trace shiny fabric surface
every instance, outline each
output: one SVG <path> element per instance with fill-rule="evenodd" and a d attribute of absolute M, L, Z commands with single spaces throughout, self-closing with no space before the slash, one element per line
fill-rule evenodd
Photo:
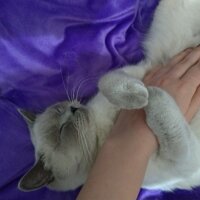
<path fill-rule="evenodd" d="M 0 159 L 1 163 L 0 168 L 0 200 L 75 200 L 79 190 L 64 192 L 55 192 L 44 188 L 40 190 L 29 193 L 20 192 L 17 188 L 17 183 L 20 178 L 34 162 L 34 153 L 27 127 L 21 116 L 20 116 L 15 108 L 20 107 L 31 111 L 40 112 L 53 103 L 69 98 L 77 98 L 85 103 L 91 96 L 95 94 L 97 82 L 100 76 L 110 70 L 121 67 L 129 63 L 136 63 L 142 59 L 144 55 L 141 45 L 151 23 L 154 11 L 157 5 L 159 0 L 114 0 L 110 1 L 104 0 L 51 0 L 0 0 Z M 178 191 L 174 193 L 165 193 L 158 191 L 149 191 L 145 190 L 141 191 L 139 200 L 172 199 L 200 199 L 199 190 L 197 189 L 192 192 L 182 191 Z"/>

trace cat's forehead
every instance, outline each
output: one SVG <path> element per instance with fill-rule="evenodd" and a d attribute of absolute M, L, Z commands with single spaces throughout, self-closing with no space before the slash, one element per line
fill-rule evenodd
<path fill-rule="evenodd" d="M 55 112 L 59 114 L 59 113 L 62 114 L 63 112 L 70 111 L 71 107 L 80 108 L 81 106 L 81 104 L 77 101 L 61 101 L 63 102 L 59 102 L 47 108 L 46 111 L 47 113 L 52 112 L 54 112 L 55 114 Z"/>
<path fill-rule="evenodd" d="M 50 108 L 55 108 L 55 109 L 57 108 L 60 109 L 58 108 L 62 109 L 67 108 L 72 106 L 77 107 L 77 108 L 81 106 L 81 104 L 77 101 L 63 101 L 58 103 L 57 103 L 51 106 Z"/>
<path fill-rule="evenodd" d="M 58 112 L 64 109 L 67 109 L 69 106 L 69 102 L 67 101 L 62 101 L 64 102 L 60 102 L 53 105 L 48 108 L 47 110 L 55 110 L 56 111 L 57 109 Z"/>

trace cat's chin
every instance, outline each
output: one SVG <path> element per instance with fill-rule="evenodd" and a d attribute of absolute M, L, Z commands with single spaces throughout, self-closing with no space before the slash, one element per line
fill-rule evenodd
<path fill-rule="evenodd" d="M 64 185 L 60 185 L 59 183 L 59 185 L 55 184 L 51 185 L 53 184 L 50 184 L 46 186 L 48 189 L 55 191 L 59 191 L 63 192 L 75 190 L 84 184 L 80 184 L 79 186 L 74 186 L 74 187 L 70 185 L 69 185 L 65 187 Z"/>
<path fill-rule="evenodd" d="M 84 177 L 78 177 L 73 179 L 73 180 L 69 178 L 69 179 L 64 180 L 54 181 L 51 183 L 47 185 L 47 188 L 51 189 L 49 190 L 62 191 L 67 191 L 74 190 L 78 188 L 84 184 L 86 180 L 86 176 Z M 70 179 L 71 181 L 68 180 Z"/>

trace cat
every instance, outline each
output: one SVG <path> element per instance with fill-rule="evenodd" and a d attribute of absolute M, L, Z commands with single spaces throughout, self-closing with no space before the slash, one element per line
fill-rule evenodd
<path fill-rule="evenodd" d="M 148 125 L 157 137 L 160 144 L 159 150 L 153 154 L 149 162 L 142 187 L 150 189 L 172 190 L 176 188 L 190 189 L 200 184 L 200 112 L 198 112 L 189 125 L 186 121 L 172 97 L 161 89 L 154 87 L 146 87 L 141 80 L 148 71 L 158 64 L 165 64 L 168 60 L 181 51 L 189 47 L 196 47 L 200 42 L 200 0 L 161 0 L 155 12 L 153 21 L 150 29 L 143 44 L 146 56 L 146 59 L 134 66 L 127 66 L 108 73 L 101 78 L 99 82 L 99 91 L 96 96 L 89 101 L 85 106 L 76 101 L 71 102 L 67 101 L 61 102 L 51 106 L 42 113 L 37 115 L 22 110 L 20 111 L 26 120 L 30 129 L 32 141 L 35 148 L 36 164 L 22 178 L 19 183 L 19 188 L 24 191 L 30 191 L 45 186 L 52 189 L 59 190 L 70 190 L 76 188 L 84 183 L 99 150 L 104 142 L 110 131 L 121 108 L 122 109 L 137 109 L 144 108 L 146 115 L 146 120 Z"/>

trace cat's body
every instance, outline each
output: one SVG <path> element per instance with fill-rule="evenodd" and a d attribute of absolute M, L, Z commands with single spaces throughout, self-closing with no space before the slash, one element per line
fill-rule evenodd
<path fill-rule="evenodd" d="M 160 143 L 160 149 L 150 159 L 142 187 L 167 190 L 178 188 L 189 188 L 200 185 L 200 113 L 197 114 L 189 126 L 186 122 L 179 109 L 172 98 L 165 92 L 157 88 L 150 87 L 146 88 L 138 79 L 142 79 L 147 71 L 157 64 L 164 63 L 176 54 L 185 48 L 198 45 L 200 42 L 200 0 L 161 0 L 156 12 L 151 28 L 143 45 L 146 52 L 146 60 L 141 62 L 136 66 L 128 66 L 107 74 L 100 80 L 99 85 L 100 91 L 85 107 L 78 104 L 64 102 L 49 108 L 42 114 L 37 117 L 34 124 L 30 124 L 32 132 L 32 138 L 36 152 L 36 160 L 42 161 L 41 169 L 37 170 L 34 168 L 23 178 L 20 184 L 21 189 L 27 190 L 34 189 L 49 183 L 49 187 L 56 189 L 65 190 L 72 189 L 84 183 L 92 163 L 93 162 L 97 152 L 105 140 L 111 129 L 118 113 L 121 108 L 129 109 L 144 108 L 147 116 L 147 123 L 157 136 Z M 45 172 L 45 181 L 38 182 L 39 176 L 37 175 Z M 75 107 L 79 110 L 70 109 Z M 30 178 L 37 180 L 30 180 Z"/>

